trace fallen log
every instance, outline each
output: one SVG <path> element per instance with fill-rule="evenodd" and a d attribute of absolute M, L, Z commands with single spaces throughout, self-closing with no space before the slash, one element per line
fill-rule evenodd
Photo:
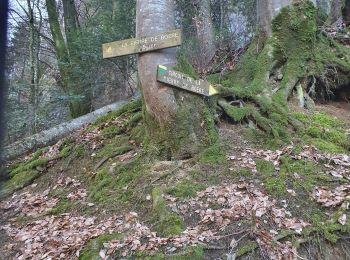
<path fill-rule="evenodd" d="M 99 117 L 119 108 L 131 100 L 137 97 L 133 97 L 132 99 L 121 101 L 119 101 L 101 108 L 81 117 L 74 119 L 47 130 L 45 130 L 34 135 L 25 138 L 9 145 L 4 148 L 0 162 L 4 162 L 15 159 L 15 158 L 37 149 L 56 143 L 59 140 L 67 136 L 75 130 L 79 129 L 85 125 L 93 122 Z"/>

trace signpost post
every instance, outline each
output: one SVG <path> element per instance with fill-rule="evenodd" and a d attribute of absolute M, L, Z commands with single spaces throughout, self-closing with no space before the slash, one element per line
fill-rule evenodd
<path fill-rule="evenodd" d="M 196 80 L 180 72 L 171 69 L 159 64 L 157 74 L 157 81 L 182 89 L 198 94 L 206 96 L 211 96 L 217 94 L 218 92 L 210 83 L 204 80 L 200 79 Z"/>

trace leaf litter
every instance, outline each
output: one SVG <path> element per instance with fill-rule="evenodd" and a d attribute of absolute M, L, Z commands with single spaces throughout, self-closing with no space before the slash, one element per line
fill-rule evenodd
<path fill-rule="evenodd" d="M 298 233 L 311 224 L 292 216 L 286 207 L 278 207 L 276 201 L 252 182 L 242 182 L 234 184 L 226 183 L 210 187 L 197 193 L 196 197 L 182 200 L 170 195 L 164 196 L 170 209 L 185 218 L 191 217 L 194 221 L 179 236 L 161 237 L 148 226 L 140 221 L 137 212 L 131 212 L 124 216 L 113 216 L 109 218 L 99 220 L 94 217 L 77 216 L 72 213 L 66 213 L 55 216 L 46 215 L 48 211 L 59 203 L 59 199 L 50 197 L 49 193 L 59 187 L 70 190 L 66 198 L 73 201 L 86 201 L 87 192 L 78 181 L 69 177 L 59 179 L 53 188 L 37 194 L 26 192 L 15 194 L 8 200 L 0 203 L 0 209 L 7 211 L 12 210 L 25 216 L 36 217 L 37 220 L 21 224 L 12 220 L 6 225 L 0 227 L 14 240 L 21 243 L 20 253 L 16 255 L 16 259 L 58 259 L 77 258 L 85 244 L 91 239 L 103 234 L 119 232 L 125 234 L 121 240 L 113 240 L 106 243 L 100 253 L 102 259 L 117 255 L 124 257 L 133 255 L 137 251 L 145 251 L 151 255 L 160 251 L 170 254 L 191 245 L 198 245 L 209 246 L 225 238 L 233 225 L 247 220 L 252 223 L 251 228 L 241 237 L 233 233 L 226 248 L 234 250 L 242 238 L 248 234 L 253 234 L 259 247 L 272 259 L 297 259 L 297 251 L 290 241 L 279 242 L 278 236 L 282 230 L 288 229 Z M 273 163 L 276 170 L 279 170 L 281 156 L 287 154 L 296 160 L 305 159 L 324 163 L 327 173 L 340 178 L 349 179 L 350 158 L 346 155 L 327 155 L 319 153 L 316 148 L 309 146 L 303 146 L 304 150 L 297 154 L 293 154 L 291 145 L 277 151 L 259 150 L 248 148 L 238 156 L 230 156 L 228 160 L 233 160 L 237 166 L 249 168 L 256 172 L 255 158 L 262 158 Z M 316 187 L 310 196 L 319 203 L 326 207 L 344 206 L 350 198 L 350 185 L 342 185 L 333 189 L 325 187 Z M 344 226 L 347 220 L 346 214 L 342 214 L 337 221 Z M 289 190 L 290 195 L 295 197 L 295 191 Z M 93 202 L 88 205 L 94 206 Z"/>

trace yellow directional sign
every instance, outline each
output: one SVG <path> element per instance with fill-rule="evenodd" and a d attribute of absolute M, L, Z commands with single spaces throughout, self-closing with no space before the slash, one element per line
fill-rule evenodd
<path fill-rule="evenodd" d="M 173 47 L 181 45 L 182 41 L 181 36 L 181 30 L 177 29 L 179 30 L 174 30 L 170 31 L 147 37 L 142 37 L 130 39 L 103 44 L 102 48 L 103 50 L 103 58 L 109 58 L 128 55 L 138 53 L 148 52 L 161 49 Z"/>
<path fill-rule="evenodd" d="M 159 64 L 157 74 L 157 81 L 179 88 L 198 94 L 206 96 L 211 96 L 219 93 L 210 83 L 206 81 L 201 79 L 197 80 L 192 78 L 187 75 L 177 71 L 168 68 Z"/>

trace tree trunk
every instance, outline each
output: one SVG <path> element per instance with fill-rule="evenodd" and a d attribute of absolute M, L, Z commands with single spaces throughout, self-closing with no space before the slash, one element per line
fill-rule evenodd
<path fill-rule="evenodd" d="M 198 43 L 199 50 L 198 61 L 198 66 L 200 71 L 204 71 L 214 56 L 216 49 L 215 45 L 213 28 L 212 21 L 211 13 L 210 0 L 196 0 L 195 7 L 196 5 L 196 16 L 194 20 L 196 31 L 196 35 Z"/>
<path fill-rule="evenodd" d="M 271 22 L 273 17 L 272 8 L 272 1 L 270 0 L 257 0 L 257 24 L 259 25 L 259 29 L 266 35 L 268 36 L 272 34 L 272 27 Z"/>
<path fill-rule="evenodd" d="M 346 25 L 346 26 L 350 26 L 350 0 L 345 0 L 344 6 L 342 12 L 343 20 Z"/>
<path fill-rule="evenodd" d="M 330 13 L 328 19 L 327 23 L 330 25 L 331 25 L 338 21 L 342 16 L 342 7 L 344 0 L 333 0 L 331 3 Z"/>
<path fill-rule="evenodd" d="M 74 49 L 72 45 L 77 34 L 79 28 L 79 24 L 78 17 L 75 5 L 74 0 L 62 0 L 63 8 L 64 25 L 65 33 L 67 41 L 67 48 L 69 52 L 70 56 L 70 57 L 74 55 Z"/>
<path fill-rule="evenodd" d="M 11 144 L 4 148 L 4 152 L 1 158 L 0 156 L 0 161 L 8 161 L 16 158 L 27 153 L 46 146 L 51 145 L 63 138 L 67 136 L 77 129 L 82 128 L 86 124 L 88 124 L 94 121 L 98 118 L 110 112 L 119 108 L 128 101 L 120 101 L 113 104 L 104 107 L 83 116 L 61 124 L 57 126 L 28 137 Z"/>
<path fill-rule="evenodd" d="M 91 99 L 92 95 L 89 87 L 84 85 L 82 82 L 83 75 L 79 74 L 74 66 L 78 66 L 79 62 L 79 55 L 72 50 L 73 32 L 77 27 L 77 22 L 76 13 L 73 0 L 67 0 L 63 1 L 66 11 L 65 24 L 67 36 L 67 45 L 64 40 L 62 32 L 60 28 L 56 4 L 55 0 L 46 0 L 47 13 L 48 13 L 50 28 L 54 43 L 56 52 L 63 90 L 70 97 L 69 105 L 70 113 L 73 118 L 81 116 L 91 111 Z M 72 7 L 75 10 L 67 10 Z M 69 45 L 70 50 L 67 49 Z"/>
<path fill-rule="evenodd" d="M 30 73 L 30 96 L 29 100 L 30 100 L 32 118 L 33 118 L 31 126 L 31 132 L 34 133 L 36 132 L 36 97 L 37 85 L 35 79 L 36 79 L 35 74 L 35 66 L 36 62 L 35 60 L 36 56 L 35 54 L 36 50 L 35 50 L 37 46 L 35 44 L 35 26 L 34 13 L 33 9 L 31 5 L 31 1 L 27 0 L 28 13 L 29 25 L 29 51 Z"/>
<path fill-rule="evenodd" d="M 205 105 L 201 97 L 177 90 L 171 87 L 157 82 L 156 77 L 157 66 L 161 64 L 167 65 L 176 63 L 176 48 L 170 48 L 138 55 L 138 70 L 145 106 L 145 121 L 147 126 L 149 141 L 160 148 L 160 152 L 169 159 L 175 158 L 177 159 L 188 158 L 199 152 L 204 143 L 204 139 L 206 136 L 204 117 Z M 174 3 L 172 0 L 138 0 L 136 8 L 136 28 L 138 37 L 147 36 L 174 29 L 175 24 Z"/>

